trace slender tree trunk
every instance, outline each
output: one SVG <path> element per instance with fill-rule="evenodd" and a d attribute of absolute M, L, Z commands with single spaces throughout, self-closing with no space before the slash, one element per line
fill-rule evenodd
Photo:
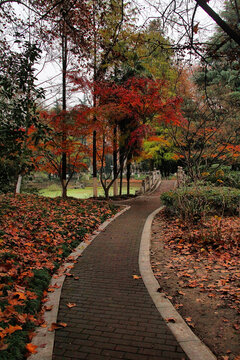
<path fill-rule="evenodd" d="M 107 185 L 105 188 L 104 186 L 105 199 L 108 200 L 109 198 L 109 188 Z"/>
<path fill-rule="evenodd" d="M 97 192 L 97 134 L 95 129 L 93 132 L 93 157 L 92 161 L 93 169 L 93 197 L 97 197 L 98 193 Z M 94 81 L 94 86 L 97 79 L 97 41 L 96 37 L 95 8 L 95 0 L 93 2 L 93 16 L 94 36 L 94 60 L 93 58 L 94 64 L 94 75 L 93 73 Z M 94 90 L 93 99 L 93 105 L 95 108 L 96 104 L 96 95 Z M 96 120 L 95 115 L 94 117 L 94 123 Z"/>
<path fill-rule="evenodd" d="M 113 195 L 116 196 L 118 195 L 118 182 L 117 175 L 118 177 L 117 170 L 118 170 L 117 167 L 117 127 L 114 127 L 113 134 L 113 174 L 114 178 L 113 191 Z"/>
<path fill-rule="evenodd" d="M 120 149 L 120 180 L 119 189 L 119 193 L 120 197 L 122 195 L 122 191 L 123 177 L 124 160 L 123 157 L 124 159 L 124 153 L 123 149 Z"/>
<path fill-rule="evenodd" d="M 15 189 L 15 195 L 18 194 L 20 194 L 21 190 L 22 176 L 23 175 L 19 174 L 18 177 Z"/>
<path fill-rule="evenodd" d="M 64 21 L 63 27 L 62 44 L 62 110 L 66 112 L 66 82 L 67 62 L 67 43 L 66 26 L 65 19 Z M 66 187 L 67 179 L 67 156 L 65 151 L 63 151 L 62 156 L 62 172 L 61 176 L 62 180 L 62 197 L 65 198 L 67 197 L 67 185 Z M 63 129 L 62 142 L 63 140 L 63 147 L 65 147 L 66 137 L 65 129 Z"/>
<path fill-rule="evenodd" d="M 127 176 L 126 174 L 127 178 L 127 195 L 130 195 L 130 186 L 131 170 L 131 164 L 130 160 L 131 158 L 131 154 L 129 154 L 127 161 Z"/>

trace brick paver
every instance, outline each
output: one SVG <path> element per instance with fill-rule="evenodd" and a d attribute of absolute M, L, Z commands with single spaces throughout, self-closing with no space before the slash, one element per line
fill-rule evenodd
<path fill-rule="evenodd" d="M 144 224 L 147 217 L 150 213 L 160 206 L 159 194 L 173 186 L 173 182 L 163 181 L 159 189 L 151 195 L 135 199 L 129 203 L 132 208 L 111 223 L 88 247 L 79 259 L 72 272 L 79 280 L 69 277 L 65 281 L 63 286 L 58 317 L 58 321 L 63 321 L 67 323 L 67 327 L 56 331 L 53 360 L 98 359 L 160 360 L 187 359 L 154 305 L 141 279 L 133 279 L 133 275 L 139 275 L 138 260 L 139 245 Z M 69 302 L 75 302 L 77 306 L 70 309 L 65 305 Z"/>

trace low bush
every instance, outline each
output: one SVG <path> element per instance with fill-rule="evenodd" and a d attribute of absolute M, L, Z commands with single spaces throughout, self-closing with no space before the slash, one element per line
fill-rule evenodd
<path fill-rule="evenodd" d="M 240 190 L 227 187 L 199 186 L 193 186 L 195 185 L 189 187 L 176 189 L 176 190 L 167 192 L 161 195 L 161 199 L 166 206 L 168 210 L 175 214 L 185 221 L 196 222 L 210 215 L 235 215 L 239 213 L 240 197 Z"/>
<path fill-rule="evenodd" d="M 240 172 L 238 171 L 233 171 L 220 169 L 213 172 L 205 172 L 202 174 L 205 181 L 206 181 L 217 186 L 222 186 L 236 188 L 240 189 Z"/>

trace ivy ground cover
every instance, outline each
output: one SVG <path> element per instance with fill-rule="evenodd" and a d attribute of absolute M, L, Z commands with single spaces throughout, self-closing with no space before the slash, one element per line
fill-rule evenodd
<path fill-rule="evenodd" d="M 30 353 L 36 351 L 31 343 L 34 327 L 42 325 L 41 306 L 52 275 L 58 268 L 64 260 L 80 242 L 87 240 L 88 236 L 103 222 L 118 211 L 107 203 L 86 200 L 70 199 L 64 200 L 60 198 L 53 199 L 29 195 L 19 195 L 15 198 L 10 195 L 0 196 L 0 359 L 5 360 L 14 360 L 23 359 Z"/>

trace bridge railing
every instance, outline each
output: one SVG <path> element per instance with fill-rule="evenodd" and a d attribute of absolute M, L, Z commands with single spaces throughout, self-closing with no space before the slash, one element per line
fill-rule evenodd
<path fill-rule="evenodd" d="M 136 195 L 144 194 L 145 193 L 150 191 L 154 189 L 154 188 L 161 179 L 161 174 L 159 170 L 153 170 L 155 171 L 151 171 L 142 182 L 140 190 L 136 191 Z"/>

